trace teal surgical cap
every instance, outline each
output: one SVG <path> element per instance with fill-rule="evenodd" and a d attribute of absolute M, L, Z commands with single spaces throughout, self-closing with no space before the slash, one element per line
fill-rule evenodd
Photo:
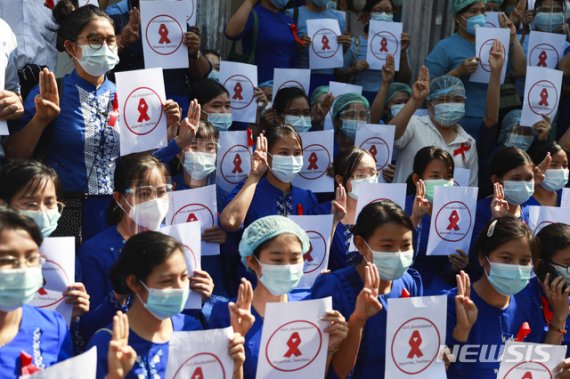
<path fill-rule="evenodd" d="M 455 15 L 463 10 L 468 7 L 475 3 L 482 1 L 483 0 L 453 0 L 453 14 Z"/>
<path fill-rule="evenodd" d="M 402 83 L 395 82 L 390 85 L 390 86 L 387 99 L 386 100 L 386 104 L 389 104 L 393 99 L 399 92 L 404 92 L 408 94 L 411 98 L 412 92 L 412 91 L 411 87 L 406 84 Z"/>
<path fill-rule="evenodd" d="M 466 99 L 465 90 L 462 81 L 458 78 L 453 76 L 447 75 L 438 77 L 430 82 L 430 93 L 427 98 L 428 102 L 443 96 L 460 96 Z"/>
<path fill-rule="evenodd" d="M 333 119 L 342 111 L 346 108 L 351 104 L 356 103 L 360 103 L 364 105 L 368 111 L 369 109 L 369 103 L 367 99 L 361 95 L 353 93 L 349 93 L 347 94 L 341 95 L 337 97 L 333 106 L 331 115 Z"/>
<path fill-rule="evenodd" d="M 261 89 L 266 88 L 273 88 L 273 80 L 269 80 L 269 81 L 264 82 L 258 85 L 260 86 L 257 86 Z"/>
<path fill-rule="evenodd" d="M 320 86 L 315 89 L 314 89 L 310 99 L 311 105 L 314 105 L 318 98 L 321 96 L 329 93 L 329 86 Z"/>

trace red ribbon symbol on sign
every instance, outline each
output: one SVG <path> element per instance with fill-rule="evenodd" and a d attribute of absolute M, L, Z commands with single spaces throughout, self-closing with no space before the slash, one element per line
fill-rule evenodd
<path fill-rule="evenodd" d="M 161 38 L 160 37 L 159 43 L 162 44 L 167 43 L 171 43 L 171 41 L 168 37 L 169 32 L 165 24 L 161 24 L 159 27 L 159 28 L 158 32 Z"/>
<path fill-rule="evenodd" d="M 543 50 L 539 55 L 539 60 L 537 64 L 538 67 L 547 67 L 546 61 L 547 59 L 547 55 L 546 51 Z"/>
<path fill-rule="evenodd" d="M 190 213 L 186 221 L 187 222 L 193 222 L 198 221 L 198 220 L 195 214 L 194 213 Z"/>
<path fill-rule="evenodd" d="M 300 347 L 301 339 L 298 332 L 294 332 L 291 336 L 287 342 L 287 347 L 288 345 L 289 349 L 284 355 L 284 357 L 288 358 L 292 356 L 293 355 L 296 357 L 301 356 L 302 354 L 300 350 L 298 349 L 299 345 Z"/>
<path fill-rule="evenodd" d="M 330 46 L 329 45 L 329 40 L 326 35 L 323 35 L 322 38 L 322 50 L 331 50 Z"/>
<path fill-rule="evenodd" d="M 548 107 L 549 105 L 548 100 L 549 94 L 547 89 L 545 88 L 543 88 L 540 94 L 541 101 L 537 104 L 539 105 Z"/>
<path fill-rule="evenodd" d="M 318 169 L 318 167 L 316 163 L 318 162 L 318 158 L 315 152 L 314 152 L 309 156 L 308 160 L 310 164 L 309 165 L 307 169 L 310 170 L 314 170 Z"/>
<path fill-rule="evenodd" d="M 461 154 L 464 161 L 466 160 L 466 158 L 465 153 L 469 151 L 471 149 L 471 145 L 467 143 L 462 143 L 458 149 L 454 150 L 453 154 L 456 156 L 460 154 Z"/>
<path fill-rule="evenodd" d="M 376 146 L 377 145 L 372 145 L 369 150 L 370 153 L 373 157 L 375 161 L 376 162 L 377 162 L 377 158 L 376 157 L 378 152 Z"/>
<path fill-rule="evenodd" d="M 388 42 L 386 38 L 382 38 L 380 44 L 381 45 L 380 52 L 388 52 Z"/>
<path fill-rule="evenodd" d="M 308 252 L 303 255 L 304 260 L 309 261 L 307 262 L 312 262 L 313 260 L 313 258 L 311 254 L 313 250 L 313 246 L 311 241 L 310 244 Z"/>
<path fill-rule="evenodd" d="M 460 230 L 458 223 L 460 220 L 459 214 L 458 214 L 457 210 L 453 210 L 449 218 L 450 223 L 448 227 L 447 226 L 447 230 L 452 230 L 452 229 L 456 231 Z"/>
<path fill-rule="evenodd" d="M 409 344 L 411 348 L 407 356 L 408 359 L 413 359 L 411 358 L 417 357 L 419 358 L 423 356 L 423 354 L 420 348 L 422 341 L 421 335 L 420 334 L 418 330 L 414 330 L 411 337 L 410 336 Z"/>
<path fill-rule="evenodd" d="M 203 371 L 202 371 L 201 367 L 197 367 L 191 376 L 191 379 L 204 379 Z"/>
<path fill-rule="evenodd" d="M 151 119 L 150 118 L 148 114 L 148 105 L 143 97 L 139 101 L 139 102 L 137 110 L 139 111 L 139 117 L 137 121 L 138 122 L 148 121 Z"/>
<path fill-rule="evenodd" d="M 234 167 L 232 171 L 233 174 L 240 173 L 244 172 L 243 171 L 241 167 L 242 160 L 239 154 L 236 154 L 233 161 Z"/>
<path fill-rule="evenodd" d="M 232 98 L 234 100 L 243 100 L 243 96 L 242 95 L 243 89 L 241 85 L 242 84 L 238 82 L 234 87 L 234 94 Z"/>
<path fill-rule="evenodd" d="M 533 379 L 533 377 L 532 373 L 527 371 L 522 377 L 521 379 Z"/>

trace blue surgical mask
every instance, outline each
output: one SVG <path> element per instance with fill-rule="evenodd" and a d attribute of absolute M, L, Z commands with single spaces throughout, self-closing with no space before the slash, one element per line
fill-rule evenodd
<path fill-rule="evenodd" d="M 390 107 L 391 111 L 392 117 L 396 117 L 397 114 L 402 110 L 405 105 L 404 103 L 400 104 L 397 104 L 393 105 Z"/>
<path fill-rule="evenodd" d="M 282 182 L 287 183 L 291 183 L 294 178 L 301 170 L 303 166 L 303 155 L 296 156 L 292 156 L 272 155 L 272 160 L 271 171 L 276 178 Z"/>
<path fill-rule="evenodd" d="M 560 191 L 565 187 L 568 182 L 569 178 L 569 169 L 548 169 L 545 173 L 545 178 L 541 185 L 545 190 L 551 191 Z"/>
<path fill-rule="evenodd" d="M 435 187 L 440 186 L 447 187 L 451 187 L 453 186 L 453 182 L 452 180 L 440 179 L 427 179 L 429 180 L 424 180 L 425 190 L 425 197 L 429 202 L 433 203 Z"/>
<path fill-rule="evenodd" d="M 326 7 L 328 5 L 329 1 L 330 0 L 309 0 L 318 7 Z"/>
<path fill-rule="evenodd" d="M 312 121 L 310 116 L 301 116 L 285 115 L 284 120 L 285 124 L 288 124 L 292 126 L 299 133 L 308 132 L 312 126 Z"/>
<path fill-rule="evenodd" d="M 511 133 L 507 139 L 504 144 L 507 147 L 516 147 L 522 150 L 526 151 L 531 146 L 534 141 L 534 136 L 530 135 L 531 136 L 527 136 L 518 134 L 513 134 Z"/>
<path fill-rule="evenodd" d="M 350 140 L 354 141 L 358 124 L 363 122 L 357 120 L 342 120 L 342 128 L 341 130 L 344 135 Z"/>
<path fill-rule="evenodd" d="M 351 185 L 352 189 L 351 190 L 348 194 L 348 196 L 356 200 L 358 199 L 359 194 L 360 190 L 360 186 L 365 183 L 377 183 L 378 179 L 379 178 L 375 175 L 369 177 L 360 179 L 351 179 Z"/>
<path fill-rule="evenodd" d="M 450 127 L 456 125 L 459 121 L 464 116 L 465 112 L 465 103 L 441 103 L 434 105 L 434 119 L 440 124 L 445 127 Z"/>
<path fill-rule="evenodd" d="M 553 32 L 562 28 L 564 21 L 564 13 L 560 12 L 552 13 L 543 12 L 539 12 L 535 15 L 534 20 L 535 26 L 542 31 L 547 32 Z"/>
<path fill-rule="evenodd" d="M 295 264 L 293 265 L 274 265 L 264 264 L 258 261 L 262 270 L 262 276 L 258 278 L 260 281 L 269 292 L 276 296 L 288 294 L 289 292 L 297 287 L 304 273 L 304 263 Z"/>
<path fill-rule="evenodd" d="M 43 237 L 49 237 L 58 226 L 58 220 L 60 219 L 61 215 L 58 208 L 54 208 L 46 211 L 35 211 L 23 210 L 19 212 L 24 215 L 33 219 L 36 223 L 42 233 Z"/>
<path fill-rule="evenodd" d="M 531 276 L 532 266 L 526 266 L 511 264 L 506 264 L 491 262 L 487 259 L 490 265 L 490 270 L 489 274 L 485 273 L 490 283 L 497 292 L 507 296 L 516 294 L 523 290 L 527 285 Z"/>
<path fill-rule="evenodd" d="M 208 78 L 217 82 L 219 82 L 220 72 L 218 70 L 212 69 L 208 75 Z"/>
<path fill-rule="evenodd" d="M 505 180 L 503 186 L 505 198 L 508 203 L 515 205 L 520 205 L 524 203 L 529 200 L 534 193 L 534 180 L 530 181 L 511 181 Z"/>
<path fill-rule="evenodd" d="M 148 296 L 146 304 L 138 294 L 137 295 L 148 311 L 161 321 L 171 317 L 175 316 L 183 311 L 190 292 L 189 286 L 181 289 L 157 289 L 148 287 L 141 281 L 138 282 L 148 291 Z"/>
<path fill-rule="evenodd" d="M 216 154 L 207 153 L 201 152 L 184 152 L 184 160 L 183 164 L 184 168 L 190 177 L 197 180 L 201 180 L 205 178 L 209 175 L 216 170 Z"/>
<path fill-rule="evenodd" d="M 227 131 L 231 126 L 233 122 L 232 113 L 207 113 L 208 118 L 208 122 L 212 124 L 216 128 L 218 132 Z"/>
<path fill-rule="evenodd" d="M 384 12 L 372 12 L 371 15 L 371 20 L 387 22 L 393 22 L 393 14 L 388 13 Z"/>
<path fill-rule="evenodd" d="M 115 67 L 119 62 L 119 57 L 117 54 L 117 50 L 109 48 L 105 42 L 102 47 L 96 50 L 88 45 L 80 45 L 82 50 L 82 57 L 79 59 L 75 58 L 86 73 L 94 77 L 99 77 L 104 75 Z"/>
<path fill-rule="evenodd" d="M 289 0 L 271 0 L 271 2 L 276 8 L 281 9 L 285 7 L 288 4 Z"/>
<path fill-rule="evenodd" d="M 401 278 L 411 265 L 413 262 L 413 249 L 405 252 L 381 252 L 372 250 L 365 240 L 366 247 L 372 252 L 374 265 L 377 267 L 380 277 L 385 280 L 395 280 Z"/>
<path fill-rule="evenodd" d="M 0 311 L 9 312 L 14 310 L 20 307 L 24 304 L 31 302 L 37 292 L 43 285 L 43 281 L 42 266 L 24 268 L 0 270 Z"/>
<path fill-rule="evenodd" d="M 480 14 L 481 15 L 476 15 L 471 17 L 467 19 L 466 31 L 468 34 L 475 35 L 476 33 L 476 28 L 478 27 L 482 27 L 484 26 L 486 22 L 486 18 L 484 15 Z"/>

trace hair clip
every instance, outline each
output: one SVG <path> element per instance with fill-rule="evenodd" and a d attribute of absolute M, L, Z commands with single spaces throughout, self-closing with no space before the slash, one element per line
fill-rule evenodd
<path fill-rule="evenodd" d="M 498 221 L 498 219 L 494 219 L 496 220 L 493 220 L 491 224 L 490 224 L 486 234 L 488 238 L 489 237 L 492 237 L 494 233 L 495 228 Z"/>

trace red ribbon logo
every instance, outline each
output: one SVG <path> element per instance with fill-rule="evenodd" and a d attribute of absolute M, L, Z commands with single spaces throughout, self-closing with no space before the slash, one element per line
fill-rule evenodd
<path fill-rule="evenodd" d="M 380 52 L 388 52 L 388 43 L 387 39 L 383 37 L 381 40 L 380 45 L 381 45 Z"/>
<path fill-rule="evenodd" d="M 137 110 L 139 111 L 139 116 L 137 122 L 141 123 L 141 122 L 150 120 L 150 118 L 148 114 L 148 105 L 143 97 L 139 101 L 139 102 Z"/>
<path fill-rule="evenodd" d="M 159 43 L 162 44 L 167 43 L 171 43 L 171 41 L 168 37 L 169 32 L 165 24 L 160 24 L 160 26 L 158 32 L 160 36 L 160 38 Z"/>
<path fill-rule="evenodd" d="M 318 158 L 315 152 L 312 152 L 308 159 L 309 163 L 308 170 L 317 170 L 318 168 L 318 167 L 316 163 L 318 162 Z"/>
<path fill-rule="evenodd" d="M 191 376 L 191 379 L 204 379 L 203 371 L 202 371 L 201 367 L 197 367 Z"/>
<path fill-rule="evenodd" d="M 233 174 L 240 173 L 240 174 L 244 172 L 243 171 L 241 167 L 242 160 L 239 154 L 236 154 L 233 161 L 234 167 L 232 171 Z"/>
<path fill-rule="evenodd" d="M 187 222 L 193 222 L 198 221 L 198 219 L 194 213 L 190 213 L 186 221 Z"/>
<path fill-rule="evenodd" d="M 408 359 L 413 359 L 411 358 L 417 357 L 419 358 L 423 356 L 423 354 L 420 348 L 422 341 L 421 335 L 420 334 L 418 330 L 414 330 L 411 337 L 410 336 L 409 344 L 411 348 L 407 356 Z"/>
<path fill-rule="evenodd" d="M 460 230 L 458 223 L 460 221 L 460 217 L 458 212 L 456 211 L 458 210 L 453 210 L 449 218 L 450 223 L 447 228 L 447 230 L 452 230 L 452 229 L 456 231 Z"/>
<path fill-rule="evenodd" d="M 309 261 L 307 262 L 312 262 L 314 260 L 311 254 L 313 250 L 313 246 L 311 242 L 310 243 L 310 244 L 308 252 L 303 255 L 304 260 Z"/>
<path fill-rule="evenodd" d="M 548 107 L 549 105 L 548 100 L 549 94 L 547 89 L 545 88 L 543 88 L 540 94 L 541 101 L 537 104 L 539 105 Z"/>
<path fill-rule="evenodd" d="M 527 371 L 523 376 L 521 379 L 533 379 L 533 376 L 531 372 Z"/>
<path fill-rule="evenodd" d="M 243 89 L 241 85 L 242 84 L 238 82 L 234 87 L 234 94 L 232 98 L 234 100 L 243 100 L 243 96 L 242 95 Z"/>
<path fill-rule="evenodd" d="M 376 146 L 377 145 L 372 145 L 369 150 L 370 154 L 371 154 L 375 161 L 376 162 L 377 162 L 377 158 L 376 157 L 378 152 Z"/>
<path fill-rule="evenodd" d="M 537 64 L 538 67 L 547 67 L 546 61 L 547 59 L 547 55 L 546 51 L 543 50 L 539 55 L 539 60 Z"/>
<path fill-rule="evenodd" d="M 322 42 L 322 50 L 331 50 L 330 46 L 329 45 L 329 40 L 326 35 L 323 35 L 321 40 Z"/>
<path fill-rule="evenodd" d="M 301 356 L 302 354 L 300 350 L 298 349 L 299 345 L 300 347 L 301 339 L 298 332 L 297 332 L 292 333 L 292 334 L 287 342 L 287 346 L 289 347 L 288 351 L 284 354 L 284 357 L 288 358 L 292 356 L 293 355 L 296 357 Z"/>
<path fill-rule="evenodd" d="M 458 149 L 454 150 L 453 154 L 456 156 L 461 154 L 464 161 L 466 160 L 466 158 L 465 153 L 471 150 L 471 145 L 467 143 L 462 143 Z"/>

